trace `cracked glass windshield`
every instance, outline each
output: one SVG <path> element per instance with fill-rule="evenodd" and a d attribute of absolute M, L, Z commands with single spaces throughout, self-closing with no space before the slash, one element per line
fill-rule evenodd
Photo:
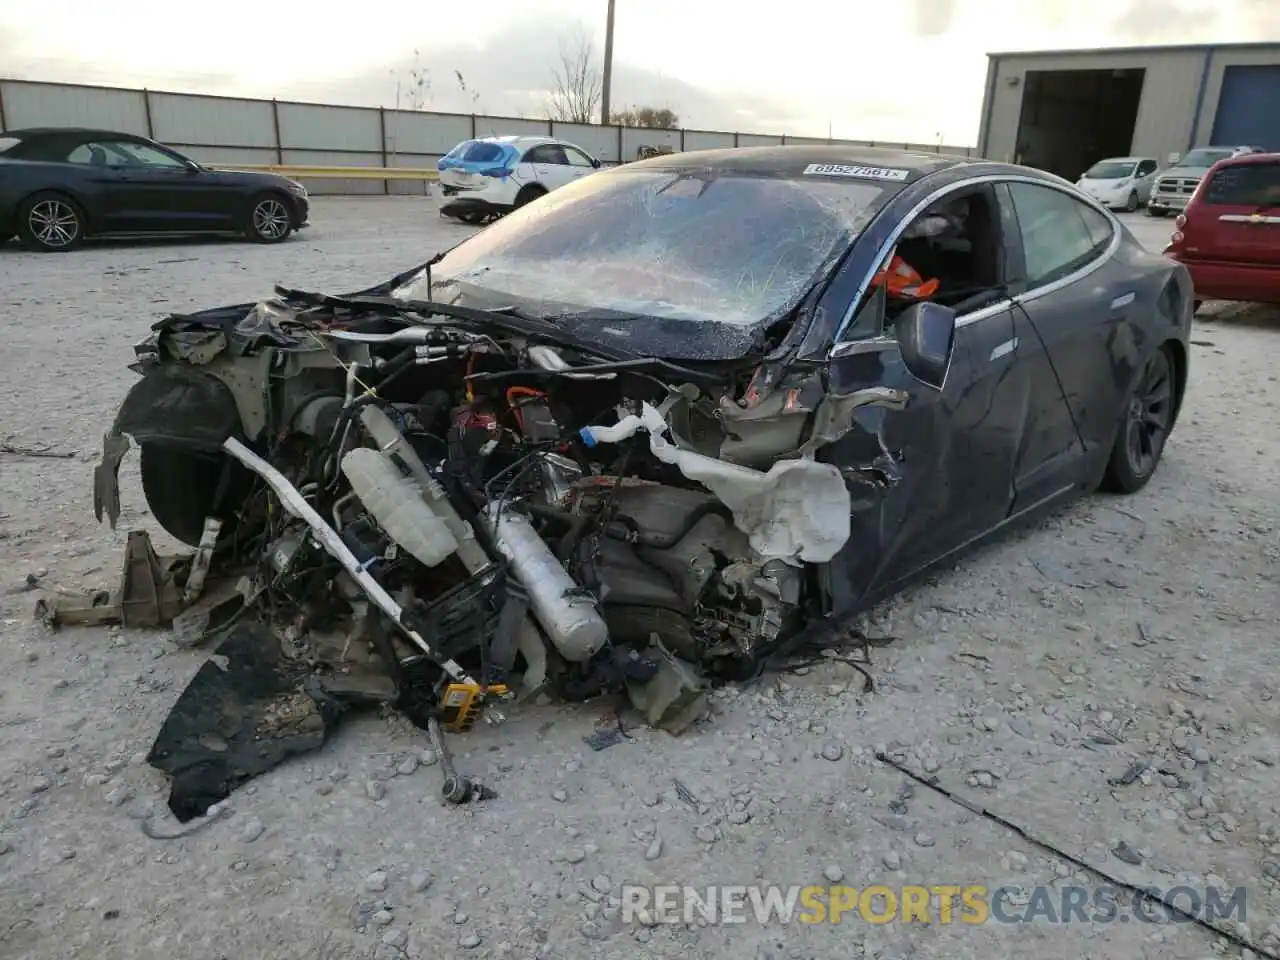
<path fill-rule="evenodd" d="M 790 179 L 689 170 L 623 169 L 588 176 L 521 208 L 450 251 L 432 270 L 431 299 L 502 301 L 539 316 L 602 312 L 750 326 L 781 316 L 794 307 L 816 279 L 827 271 L 878 208 L 886 187 L 873 183 L 799 176 Z M 419 275 L 394 292 L 401 299 L 426 299 L 426 276 Z"/>

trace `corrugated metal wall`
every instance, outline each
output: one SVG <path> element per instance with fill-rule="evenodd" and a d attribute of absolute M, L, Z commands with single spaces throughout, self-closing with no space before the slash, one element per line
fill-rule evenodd
<path fill-rule="evenodd" d="M 1131 150 L 1136 155 L 1150 155 L 1163 161 L 1172 153 L 1184 154 L 1190 147 L 1208 145 L 1222 92 L 1224 72 L 1231 66 L 1280 64 L 1280 44 L 1252 46 L 1159 48 L 1104 51 L 1007 54 L 993 56 L 989 63 L 987 91 L 977 151 L 995 160 L 1011 160 L 1015 154 L 1026 72 L 1033 71 L 1145 68 L 1146 74 Z"/>
<path fill-rule="evenodd" d="M 836 140 L 693 130 L 654 130 L 512 118 L 243 99 L 0 79 L 0 130 L 39 126 L 87 126 L 146 135 L 206 163 L 428 168 L 457 143 L 472 136 L 509 135 L 554 135 L 578 144 L 607 164 L 634 160 L 641 146 L 670 147 L 673 151 L 797 143 L 881 146 L 964 155 L 977 152 L 971 147 Z M 315 193 L 423 192 L 422 183 L 330 180 L 307 182 Z"/>

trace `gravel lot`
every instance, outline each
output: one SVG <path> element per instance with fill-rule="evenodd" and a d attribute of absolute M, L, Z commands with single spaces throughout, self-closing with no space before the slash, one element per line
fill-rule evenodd
<path fill-rule="evenodd" d="M 206 654 L 177 650 L 162 633 L 71 628 L 55 635 L 30 621 L 41 590 L 115 587 L 126 530 L 148 523 L 132 454 L 123 470 L 125 510 L 117 535 L 94 523 L 89 479 L 102 434 L 130 381 L 131 347 L 162 312 L 254 299 L 278 281 L 341 292 L 370 284 L 457 241 L 467 229 L 440 221 L 430 199 L 319 199 L 310 229 L 278 248 L 235 243 L 109 244 L 58 257 L 0 249 L 0 305 L 6 316 L 0 441 L 75 454 L 69 460 L 0 453 L 0 956 L 53 958 L 638 957 L 1192 958 L 1241 955 L 1238 947 L 1188 923 L 871 924 L 849 917 L 839 926 L 624 925 L 609 902 L 622 883 L 947 884 L 1094 886 L 1106 881 L 921 786 L 904 798 L 904 777 L 873 758 L 878 748 L 1108 875 L 1141 885 L 1247 887 L 1247 922 L 1235 931 L 1268 951 L 1280 951 L 1280 655 L 1277 638 L 1280 315 L 1231 306 L 1197 323 L 1189 397 L 1156 479 L 1132 499 L 1093 498 L 977 554 L 877 613 L 869 632 L 897 638 L 871 652 L 879 693 L 859 695 L 859 677 L 842 663 L 717 697 L 714 721 L 679 740 L 639 727 L 631 741 L 596 754 L 582 742 L 609 705 L 511 710 L 509 723 L 455 740 L 462 768 L 489 778 L 500 798 L 474 809 L 442 809 L 424 737 L 395 716 L 353 721 L 324 750 L 278 769 L 232 797 L 232 813 L 189 838 L 157 842 L 140 830 L 149 812 L 164 814 L 165 781 L 142 761 L 165 714 Z M 1159 247 L 1169 222 L 1133 218 L 1143 241 Z M 1152 767 L 1127 786 L 1108 783 L 1145 757 Z M 696 808 L 676 797 L 676 777 L 699 799 Z"/>

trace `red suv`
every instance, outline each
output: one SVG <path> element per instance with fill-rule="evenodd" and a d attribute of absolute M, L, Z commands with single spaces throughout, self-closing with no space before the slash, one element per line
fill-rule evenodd
<path fill-rule="evenodd" d="M 1175 221 L 1176 229 L 1164 254 L 1186 265 L 1193 279 L 1197 307 L 1202 300 L 1215 299 L 1280 304 L 1280 153 L 1242 155 L 1219 161 L 1206 173 L 1183 213 Z"/>

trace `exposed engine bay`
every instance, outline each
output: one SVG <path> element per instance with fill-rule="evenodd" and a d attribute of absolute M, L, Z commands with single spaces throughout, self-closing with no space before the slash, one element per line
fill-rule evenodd
<path fill-rule="evenodd" d="M 742 676 L 810 619 L 827 614 L 824 567 L 849 537 L 850 476 L 812 453 L 848 428 L 853 407 L 867 403 L 902 405 L 906 398 L 877 389 L 837 399 L 824 395 L 820 378 L 763 391 L 767 368 L 698 368 L 589 350 L 557 338 L 553 325 L 508 314 L 366 296 L 338 298 L 279 289 L 275 300 L 167 318 L 137 350 L 140 379 L 122 406 L 95 481 L 95 508 L 114 522 L 120 511 L 115 475 L 129 435 L 140 446 L 147 505 L 168 534 L 212 556 L 210 578 L 241 578 L 244 607 L 273 629 L 290 661 L 310 663 L 329 693 L 357 691 L 465 729 L 494 698 L 538 693 L 572 700 L 648 682 L 671 660 L 695 665 L 701 675 Z M 357 679 L 362 664 L 394 685 Z"/>

